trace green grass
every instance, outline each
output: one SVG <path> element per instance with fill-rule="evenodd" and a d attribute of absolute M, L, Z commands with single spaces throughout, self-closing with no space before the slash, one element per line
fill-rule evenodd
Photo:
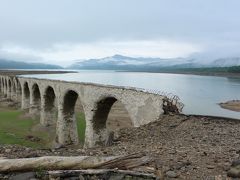
<path fill-rule="evenodd" d="M 79 139 L 80 144 L 84 144 L 85 134 L 86 123 L 85 120 L 84 113 L 77 113 L 77 127 L 78 131 Z"/>
<path fill-rule="evenodd" d="M 23 112 L 16 110 L 12 110 L 0 109 L 0 144 L 16 144 L 34 148 L 45 147 L 49 147 L 54 137 L 53 135 L 45 131 L 39 130 L 33 132 L 31 129 L 36 125 L 39 123 L 39 119 L 34 119 L 26 117 L 23 116 Z M 84 115 L 83 113 L 78 113 L 77 116 L 77 124 L 79 136 L 79 140 L 82 145 L 84 143 L 85 133 L 85 127 L 86 127 Z M 26 138 L 26 137 L 30 135 L 40 138 L 40 142 L 34 142 Z"/>
<path fill-rule="evenodd" d="M 37 135 L 41 140 L 39 142 L 35 142 L 28 140 L 30 139 L 25 138 L 30 135 L 34 136 L 36 134 L 31 131 L 32 127 L 38 123 L 38 120 L 34 120 L 30 118 L 21 118 L 22 113 L 20 111 L 14 110 L 1 110 L 0 113 L 0 144 L 17 144 L 25 146 L 33 147 L 34 148 L 43 146 L 47 143 L 45 141 L 48 137 L 47 133 L 42 132 L 38 132 Z"/>

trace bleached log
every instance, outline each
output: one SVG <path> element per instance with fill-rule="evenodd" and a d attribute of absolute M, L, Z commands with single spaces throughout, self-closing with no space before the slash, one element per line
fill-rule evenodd
<path fill-rule="evenodd" d="M 136 155 L 118 156 L 105 157 L 89 156 L 74 156 L 70 157 L 54 156 L 49 156 L 33 158 L 13 159 L 0 159 L 0 172 L 26 171 L 32 171 L 40 169 L 43 170 L 72 170 L 95 169 L 113 169 L 115 168 L 124 170 L 129 169 L 143 165 L 151 161 L 151 158 L 146 156 L 142 156 L 135 154 Z"/>

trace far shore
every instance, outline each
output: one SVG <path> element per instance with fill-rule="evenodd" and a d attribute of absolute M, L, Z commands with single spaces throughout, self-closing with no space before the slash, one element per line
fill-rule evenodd
<path fill-rule="evenodd" d="M 194 72 L 168 72 L 171 74 L 178 74 L 193 75 L 205 76 L 209 76 L 224 77 L 239 78 L 240 78 L 240 73 L 209 73 L 201 72 L 203 73 L 196 72 L 198 73 Z"/>
<path fill-rule="evenodd" d="M 214 73 L 199 72 L 169 72 L 170 74 L 178 74 L 193 75 L 206 76 L 210 76 L 223 77 L 238 78 L 240 78 L 240 73 L 216 73 L 212 72 Z M 168 73 L 168 72 L 164 72 L 164 73 Z"/>
<path fill-rule="evenodd" d="M 208 76 L 224 77 L 235 78 L 240 78 L 240 73 L 230 73 L 218 72 L 220 73 L 216 72 L 191 72 L 175 71 L 166 71 L 162 72 L 152 71 L 134 71 L 116 70 L 118 72 L 137 72 L 152 73 L 169 74 L 178 74 L 191 75 Z"/>
<path fill-rule="evenodd" d="M 3 75 L 7 75 L 12 76 L 21 75 L 36 74 L 59 74 L 70 73 L 74 73 L 77 71 L 63 70 L 47 70 L 41 69 L 43 70 L 36 70 L 38 69 L 34 70 L 35 69 L 23 70 L 17 69 L 11 70 L 5 69 L 7 70 L 3 69 L 0 69 L 0 74 Z"/>
<path fill-rule="evenodd" d="M 236 78 L 240 78 L 240 73 L 234 73 L 216 72 L 200 72 L 188 71 L 190 72 L 184 71 L 186 72 L 180 71 L 155 71 L 133 70 L 113 70 L 111 71 L 122 72 L 137 72 L 150 73 L 154 73 L 173 74 L 179 74 L 190 75 L 209 76 L 223 77 Z M 56 74 L 71 73 L 75 73 L 78 71 L 76 70 L 61 69 L 59 70 L 55 69 L 51 70 L 52 69 L 47 70 L 41 69 L 32 69 L 26 70 L 16 69 L 10 70 L 12 69 L 0 69 L 0 74 L 5 75 L 18 75 L 37 74 Z M 87 69 L 79 69 L 82 70 L 89 70 Z M 95 70 L 93 69 L 88 69 L 91 70 Z"/>

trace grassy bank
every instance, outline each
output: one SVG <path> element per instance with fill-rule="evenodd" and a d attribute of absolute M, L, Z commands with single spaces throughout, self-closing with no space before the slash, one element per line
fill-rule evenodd
<path fill-rule="evenodd" d="M 39 123 L 39 119 L 34 119 L 30 117 L 26 116 L 24 116 L 24 113 L 18 110 L 14 110 L 4 109 L 0 108 L 0 144 L 16 144 L 35 148 L 44 147 L 49 147 L 54 138 L 55 135 L 51 132 L 42 128 L 35 128 Z M 84 115 L 82 113 L 78 113 L 77 116 L 77 121 L 79 136 L 79 140 L 81 143 L 81 145 L 84 141 L 85 127 Z M 32 130 L 34 128 L 33 132 Z"/>

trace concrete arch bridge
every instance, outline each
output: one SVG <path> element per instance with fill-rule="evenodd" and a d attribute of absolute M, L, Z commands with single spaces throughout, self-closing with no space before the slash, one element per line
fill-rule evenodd
<path fill-rule="evenodd" d="M 116 101 L 121 102 L 128 113 L 132 126 L 137 127 L 159 119 L 164 112 L 164 100 L 166 97 L 162 95 L 146 92 L 138 89 L 132 88 L 101 85 L 88 83 L 70 82 L 55 80 L 51 80 L 11 76 L 2 76 L 0 78 L 0 89 L 3 95 L 6 97 L 21 103 L 21 108 L 33 115 L 39 115 L 41 125 L 46 126 L 53 126 L 56 130 L 56 142 L 63 145 L 78 144 L 78 137 L 75 113 L 75 107 L 78 98 L 80 100 L 85 117 L 86 125 L 84 147 L 91 147 L 104 143 L 108 138 L 110 133 L 106 126 L 106 121 L 111 108 Z"/>

